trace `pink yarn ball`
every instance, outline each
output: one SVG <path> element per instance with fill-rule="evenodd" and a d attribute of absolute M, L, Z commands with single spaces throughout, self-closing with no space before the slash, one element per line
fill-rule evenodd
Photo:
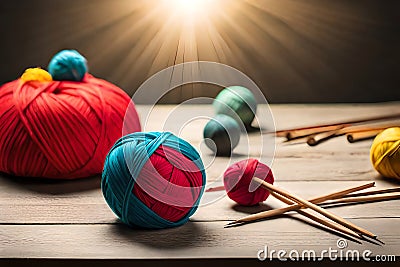
<path fill-rule="evenodd" d="M 246 159 L 232 165 L 224 172 L 224 186 L 229 197 L 240 205 L 249 206 L 255 205 L 266 200 L 269 195 L 269 191 L 252 180 L 253 176 L 259 178 L 271 184 L 274 182 L 274 178 L 271 169 L 266 165 L 255 159 Z"/>

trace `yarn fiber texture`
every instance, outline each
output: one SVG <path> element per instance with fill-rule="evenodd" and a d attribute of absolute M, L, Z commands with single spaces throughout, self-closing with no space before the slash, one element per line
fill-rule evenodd
<path fill-rule="evenodd" d="M 54 80 L 65 81 L 82 81 L 85 75 L 88 71 L 87 61 L 85 57 L 83 57 L 80 53 L 75 50 L 62 50 L 55 55 L 51 60 L 48 67 L 48 71 L 52 76 Z"/>
<path fill-rule="evenodd" d="M 232 117 L 239 121 L 239 125 L 250 126 L 255 116 L 257 108 L 256 100 L 252 92 L 248 89 L 244 87 L 240 86 L 232 86 L 226 88 L 219 93 L 213 102 L 213 106 L 215 110 L 216 114 L 224 114 Z"/>
<path fill-rule="evenodd" d="M 392 127 L 394 128 L 389 128 L 383 131 L 375 138 L 371 147 L 370 154 L 371 161 L 375 169 L 383 176 L 387 177 L 400 179 L 400 127 Z"/>
<path fill-rule="evenodd" d="M 108 82 L 86 74 L 81 82 L 63 81 L 42 81 L 43 71 L 36 71 L 40 74 L 38 80 L 32 79 L 20 79 L 7 83 L 0 87 L 0 171 L 9 174 L 19 176 L 65 179 L 71 179 L 90 176 L 101 173 L 104 161 L 107 153 L 117 139 L 121 137 L 123 124 L 127 131 L 134 132 L 141 130 L 138 115 L 128 95 L 118 87 Z"/>
<path fill-rule="evenodd" d="M 216 153 L 217 156 L 230 156 L 233 150 L 238 144 L 240 140 L 241 130 L 239 124 L 232 118 L 226 115 L 222 114 L 218 114 L 207 123 L 204 129 L 203 134 L 206 146 Z"/>
<path fill-rule="evenodd" d="M 124 223 L 134 227 L 155 229 L 159 229 L 179 226 L 187 222 L 189 218 L 196 210 L 204 190 L 206 182 L 206 176 L 201 158 L 197 151 L 187 142 L 168 132 L 153 132 L 145 133 L 141 132 L 127 135 L 118 140 L 107 155 L 102 176 L 101 186 L 104 198 L 112 210 Z"/>
<path fill-rule="evenodd" d="M 252 180 L 253 176 L 259 178 L 271 184 L 274 182 L 274 177 L 270 168 L 266 165 L 253 158 L 243 160 L 233 164 L 224 172 L 224 186 L 229 198 L 230 198 L 239 204 L 245 206 L 250 206 L 255 205 L 266 200 L 269 195 L 269 191 Z"/>

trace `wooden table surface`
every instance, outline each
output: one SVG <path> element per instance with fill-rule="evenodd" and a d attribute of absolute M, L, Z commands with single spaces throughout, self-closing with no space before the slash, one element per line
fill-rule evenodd
<path fill-rule="evenodd" d="M 104 201 L 100 188 L 100 176 L 74 181 L 39 181 L 28 178 L 16 178 L 1 174 L 0 179 L 0 259 L 0 264 L 26 259 L 37 260 L 66 259 L 86 260 L 130 260 L 185 259 L 194 261 L 203 259 L 246 259 L 257 263 L 257 252 L 267 246 L 271 250 L 314 250 L 318 253 L 329 248 L 337 249 L 337 240 L 343 237 L 314 224 L 296 213 L 235 228 L 223 228 L 227 222 L 254 212 L 284 206 L 270 196 L 263 205 L 248 208 L 240 207 L 219 192 L 205 193 L 201 206 L 186 225 L 177 228 L 162 230 L 142 230 L 132 229 L 120 223 Z M 272 165 L 277 185 L 291 192 L 307 198 L 374 181 L 379 189 L 399 186 L 399 181 L 383 178 L 373 169 L 369 159 L 369 150 L 372 140 L 349 144 L 344 137 L 339 137 L 315 147 L 310 147 L 305 144 L 284 145 L 281 138 L 276 140 L 275 156 Z M 348 249 L 371 250 L 373 255 L 400 255 L 400 200 L 393 201 L 336 207 L 329 210 L 377 234 L 386 245 L 377 245 L 363 241 L 361 245 L 347 238 Z M 331 122 L 398 112 L 400 103 L 375 104 L 287 105 L 270 105 L 277 129 L 311 124 Z M 262 136 L 258 133 L 250 133 L 247 138 L 243 136 L 234 156 L 230 158 L 213 158 L 210 152 L 201 145 L 202 130 L 207 120 L 199 119 L 186 124 L 181 130 L 181 135 L 201 150 L 203 160 L 207 166 L 207 180 L 210 185 L 220 185 L 221 176 L 229 164 L 247 157 L 242 151 L 249 139 L 249 156 L 256 157 Z M 147 107 L 138 105 L 146 131 L 174 130 L 179 122 L 179 117 L 191 114 L 213 114 L 210 105 L 187 105 L 177 108 L 173 106 L 156 106 L 146 121 L 145 111 Z M 258 111 L 259 116 L 268 111 L 267 106 L 261 106 Z"/>

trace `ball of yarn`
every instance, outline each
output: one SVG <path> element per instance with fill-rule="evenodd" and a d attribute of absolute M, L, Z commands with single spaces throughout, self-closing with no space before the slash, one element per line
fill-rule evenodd
<path fill-rule="evenodd" d="M 144 133 L 140 132 L 127 135 L 118 140 L 108 154 L 104 167 L 101 184 L 104 197 L 106 201 L 115 214 L 125 223 L 131 226 L 145 228 L 158 229 L 178 226 L 186 223 L 191 215 L 196 211 L 206 183 L 206 177 L 203 164 L 197 151 L 187 142 L 168 132 L 161 133 L 157 132 Z"/>
<path fill-rule="evenodd" d="M 52 76 L 54 80 L 63 81 L 82 81 L 86 73 L 88 72 L 87 61 L 80 53 L 75 50 L 62 50 L 55 55 L 51 60 L 48 67 L 48 71 Z"/>
<path fill-rule="evenodd" d="M 386 177 L 395 178 L 400 179 L 400 127 L 396 127 L 392 128 L 389 128 L 383 131 L 375 138 L 371 147 L 370 153 L 370 157 L 373 165 L 376 170 L 382 175 Z"/>
<path fill-rule="evenodd" d="M 25 82 L 33 81 L 44 82 L 48 82 L 52 81 L 52 77 L 47 71 L 40 68 L 27 68 L 21 77 L 21 80 Z"/>
<path fill-rule="evenodd" d="M 232 165 L 224 172 L 224 186 L 229 197 L 240 205 L 249 206 L 255 205 L 266 200 L 269 195 L 269 191 L 252 180 L 253 176 L 259 178 L 271 184 L 274 182 L 274 178 L 271 169 L 266 165 L 255 159 L 250 158 L 250 159 L 243 160 Z"/>
<path fill-rule="evenodd" d="M 230 156 L 233 149 L 238 145 L 240 138 L 241 133 L 239 124 L 232 118 L 226 115 L 218 114 L 207 123 L 204 129 L 203 134 L 205 140 L 205 144 L 218 156 Z"/>
<path fill-rule="evenodd" d="M 240 86 L 231 86 L 233 87 L 228 87 L 223 90 L 218 94 L 213 103 L 214 108 L 217 114 L 225 114 L 230 116 L 236 119 L 240 119 L 242 123 L 246 126 L 250 126 L 256 114 L 257 104 L 255 98 L 252 92 L 248 89 L 244 87 Z"/>
<path fill-rule="evenodd" d="M 141 131 L 138 115 L 128 95 L 115 85 L 87 74 L 82 82 L 58 81 L 26 81 L 20 79 L 7 83 L 0 87 L 0 172 L 18 176 L 66 179 L 85 177 L 101 173 L 105 158 L 109 150 L 118 138 L 122 136 L 123 123 L 126 130 L 130 132 Z"/>

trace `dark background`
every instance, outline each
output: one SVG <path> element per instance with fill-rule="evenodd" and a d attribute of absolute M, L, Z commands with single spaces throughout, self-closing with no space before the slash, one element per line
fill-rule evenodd
<path fill-rule="evenodd" d="M 164 9 L 153 15 L 154 19 L 148 18 L 160 0 L 70 0 L 66 1 L 52 0 L 0 0 L 0 84 L 18 78 L 26 67 L 39 66 L 45 68 L 53 54 L 64 48 L 75 48 L 88 59 L 91 73 L 115 83 L 132 95 L 142 82 L 158 71 L 173 64 L 194 60 L 207 60 L 221 62 L 237 68 L 252 78 L 263 91 L 267 99 L 273 103 L 312 102 L 375 102 L 400 100 L 400 0 L 390 0 L 229 0 L 223 4 L 232 6 L 227 9 L 218 10 L 220 17 L 210 18 L 214 25 L 212 29 L 200 24 L 195 26 L 193 33 L 197 41 L 195 54 L 183 37 L 185 22 L 171 24 L 159 34 L 160 30 L 167 20 L 169 11 Z M 176 103 L 193 96 L 215 96 L 220 89 L 201 86 L 193 89 L 189 95 L 179 88 L 163 99 L 163 103 Z"/>

